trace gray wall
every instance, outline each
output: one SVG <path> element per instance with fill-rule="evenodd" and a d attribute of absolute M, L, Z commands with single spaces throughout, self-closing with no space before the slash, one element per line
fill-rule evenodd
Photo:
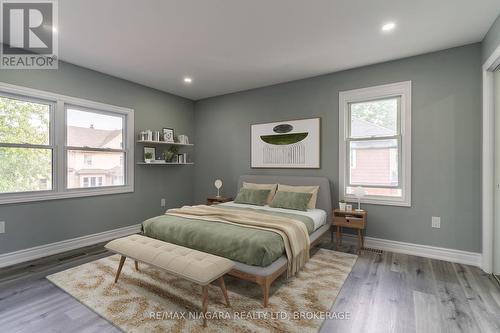
<path fill-rule="evenodd" d="M 202 100 L 195 103 L 195 158 L 196 162 L 194 179 L 195 201 L 203 202 L 207 196 L 216 193 L 212 183 L 217 177 L 224 180 L 223 193 L 234 196 L 238 176 L 242 174 L 270 174 L 327 176 L 333 185 L 335 201 L 338 195 L 338 91 L 408 80 L 413 81 L 412 100 L 412 207 L 408 208 L 374 205 L 366 205 L 369 215 L 367 235 L 374 237 L 479 252 L 481 227 L 480 219 L 481 85 L 481 44 L 475 44 L 443 51 L 297 81 Z M 256 123 L 321 116 L 322 166 L 320 170 L 251 170 L 250 165 L 250 125 Z M 441 229 L 431 229 L 431 216 L 442 216 Z"/>
<path fill-rule="evenodd" d="M 500 14 L 493 24 L 484 38 L 482 42 L 482 64 L 486 61 L 500 44 Z"/>
<path fill-rule="evenodd" d="M 160 214 L 163 210 L 160 206 L 160 198 L 165 197 L 170 208 L 191 202 L 193 193 L 191 183 L 194 172 L 193 167 L 142 166 L 135 165 L 135 193 L 49 201 L 22 204 L 0 205 L 0 221 L 6 221 L 6 234 L 0 234 L 0 253 L 8 252 L 113 229 L 139 223 L 146 218 Z M 34 70 L 30 71 L 12 70 L 1 70 L 0 81 L 110 104 L 132 108 L 135 110 L 135 132 L 146 128 L 159 129 L 163 126 L 175 128 L 178 132 L 193 136 L 194 113 L 192 101 L 66 63 L 60 63 L 59 70 Z M 142 146 L 136 144 L 135 151 L 136 160 L 142 159 Z"/>

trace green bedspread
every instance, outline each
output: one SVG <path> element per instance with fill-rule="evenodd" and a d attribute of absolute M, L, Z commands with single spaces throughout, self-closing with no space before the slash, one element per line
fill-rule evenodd
<path fill-rule="evenodd" d="M 277 259 L 284 253 L 285 248 L 282 237 L 273 231 L 261 230 L 248 227 L 217 222 L 191 219 L 168 215 L 162 215 L 147 220 L 142 223 L 144 235 L 167 242 L 209 253 L 250 265 L 261 266 L 267 266 Z M 272 212 L 256 208 L 260 213 L 292 218 L 305 224 L 310 235 L 314 230 L 314 223 L 312 219 L 303 215 L 290 213 Z M 241 210 L 250 208 L 225 207 L 219 206 L 220 208 Z"/>

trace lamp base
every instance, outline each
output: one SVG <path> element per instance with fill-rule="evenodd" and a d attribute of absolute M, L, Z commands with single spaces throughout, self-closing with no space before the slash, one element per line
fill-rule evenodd
<path fill-rule="evenodd" d="M 359 212 L 363 212 L 365 210 L 361 209 L 357 208 L 359 209 L 355 209 L 355 211 Z"/>

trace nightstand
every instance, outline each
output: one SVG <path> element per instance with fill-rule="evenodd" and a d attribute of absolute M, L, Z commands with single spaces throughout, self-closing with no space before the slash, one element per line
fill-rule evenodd
<path fill-rule="evenodd" d="M 358 238 L 358 253 L 360 253 L 364 246 L 364 234 L 366 226 L 367 220 L 367 211 L 363 210 L 359 211 L 352 210 L 350 211 L 335 209 L 333 213 L 333 217 L 332 226 L 334 226 L 336 226 L 336 250 L 341 243 L 342 239 L 342 230 L 344 227 L 349 228 L 356 229 Z M 332 227 L 331 232 L 331 238 L 333 243 L 333 227 Z"/>
<path fill-rule="evenodd" d="M 209 197 L 208 196 L 206 205 L 214 205 L 231 201 L 234 199 L 232 198 L 226 197 L 222 197 L 223 196 L 219 197 Z"/>

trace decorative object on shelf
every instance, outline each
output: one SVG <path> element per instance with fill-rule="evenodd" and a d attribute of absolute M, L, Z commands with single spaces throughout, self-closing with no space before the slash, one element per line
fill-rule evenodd
<path fill-rule="evenodd" d="M 352 211 L 352 204 L 346 204 L 345 209 L 347 211 Z"/>
<path fill-rule="evenodd" d="M 145 131 L 141 131 L 139 135 L 139 140 L 144 141 L 152 141 L 153 136 L 153 132 L 150 130 L 143 130 Z"/>
<path fill-rule="evenodd" d="M 160 131 L 154 131 L 153 133 L 153 137 L 152 141 L 155 141 L 159 142 L 160 140 Z"/>
<path fill-rule="evenodd" d="M 357 198 L 358 202 L 358 206 L 356 210 L 357 211 L 363 211 L 360 206 L 361 200 L 364 196 L 365 196 L 366 192 L 364 188 L 360 186 L 359 186 L 354 189 L 354 193 L 353 193 L 356 198 Z"/>
<path fill-rule="evenodd" d="M 177 156 L 178 162 L 179 164 L 183 164 L 185 163 L 184 158 L 184 154 L 178 154 Z"/>
<path fill-rule="evenodd" d="M 144 147 L 144 160 L 146 163 L 150 163 L 151 161 L 156 159 L 155 152 L 155 148 L 153 147 Z"/>
<path fill-rule="evenodd" d="M 320 118 L 313 118 L 311 119 L 295 120 L 261 124 L 255 124 L 251 126 L 251 168 L 320 168 Z"/>
<path fill-rule="evenodd" d="M 340 200 L 339 203 L 339 209 L 343 211 L 346 209 L 346 204 L 345 200 Z"/>
<path fill-rule="evenodd" d="M 163 141 L 172 143 L 176 142 L 174 140 L 174 129 L 170 128 L 164 128 L 162 129 L 163 137 Z"/>
<path fill-rule="evenodd" d="M 155 160 L 151 160 L 151 162 L 149 163 L 156 164 L 166 164 L 166 161 L 164 160 L 159 159 Z"/>
<path fill-rule="evenodd" d="M 189 144 L 189 140 L 187 135 L 179 135 L 178 138 L 178 142 L 182 144 Z"/>
<path fill-rule="evenodd" d="M 163 151 L 163 158 L 164 158 L 166 162 L 174 162 L 174 157 L 176 157 L 178 153 L 179 149 L 179 148 L 175 146 L 172 146 L 168 149 Z"/>
<path fill-rule="evenodd" d="M 221 189 L 223 184 L 222 180 L 218 179 L 216 180 L 215 180 L 214 184 L 215 188 L 216 186 L 217 192 L 216 198 L 220 198 L 221 197 L 220 194 L 220 189 Z"/>

